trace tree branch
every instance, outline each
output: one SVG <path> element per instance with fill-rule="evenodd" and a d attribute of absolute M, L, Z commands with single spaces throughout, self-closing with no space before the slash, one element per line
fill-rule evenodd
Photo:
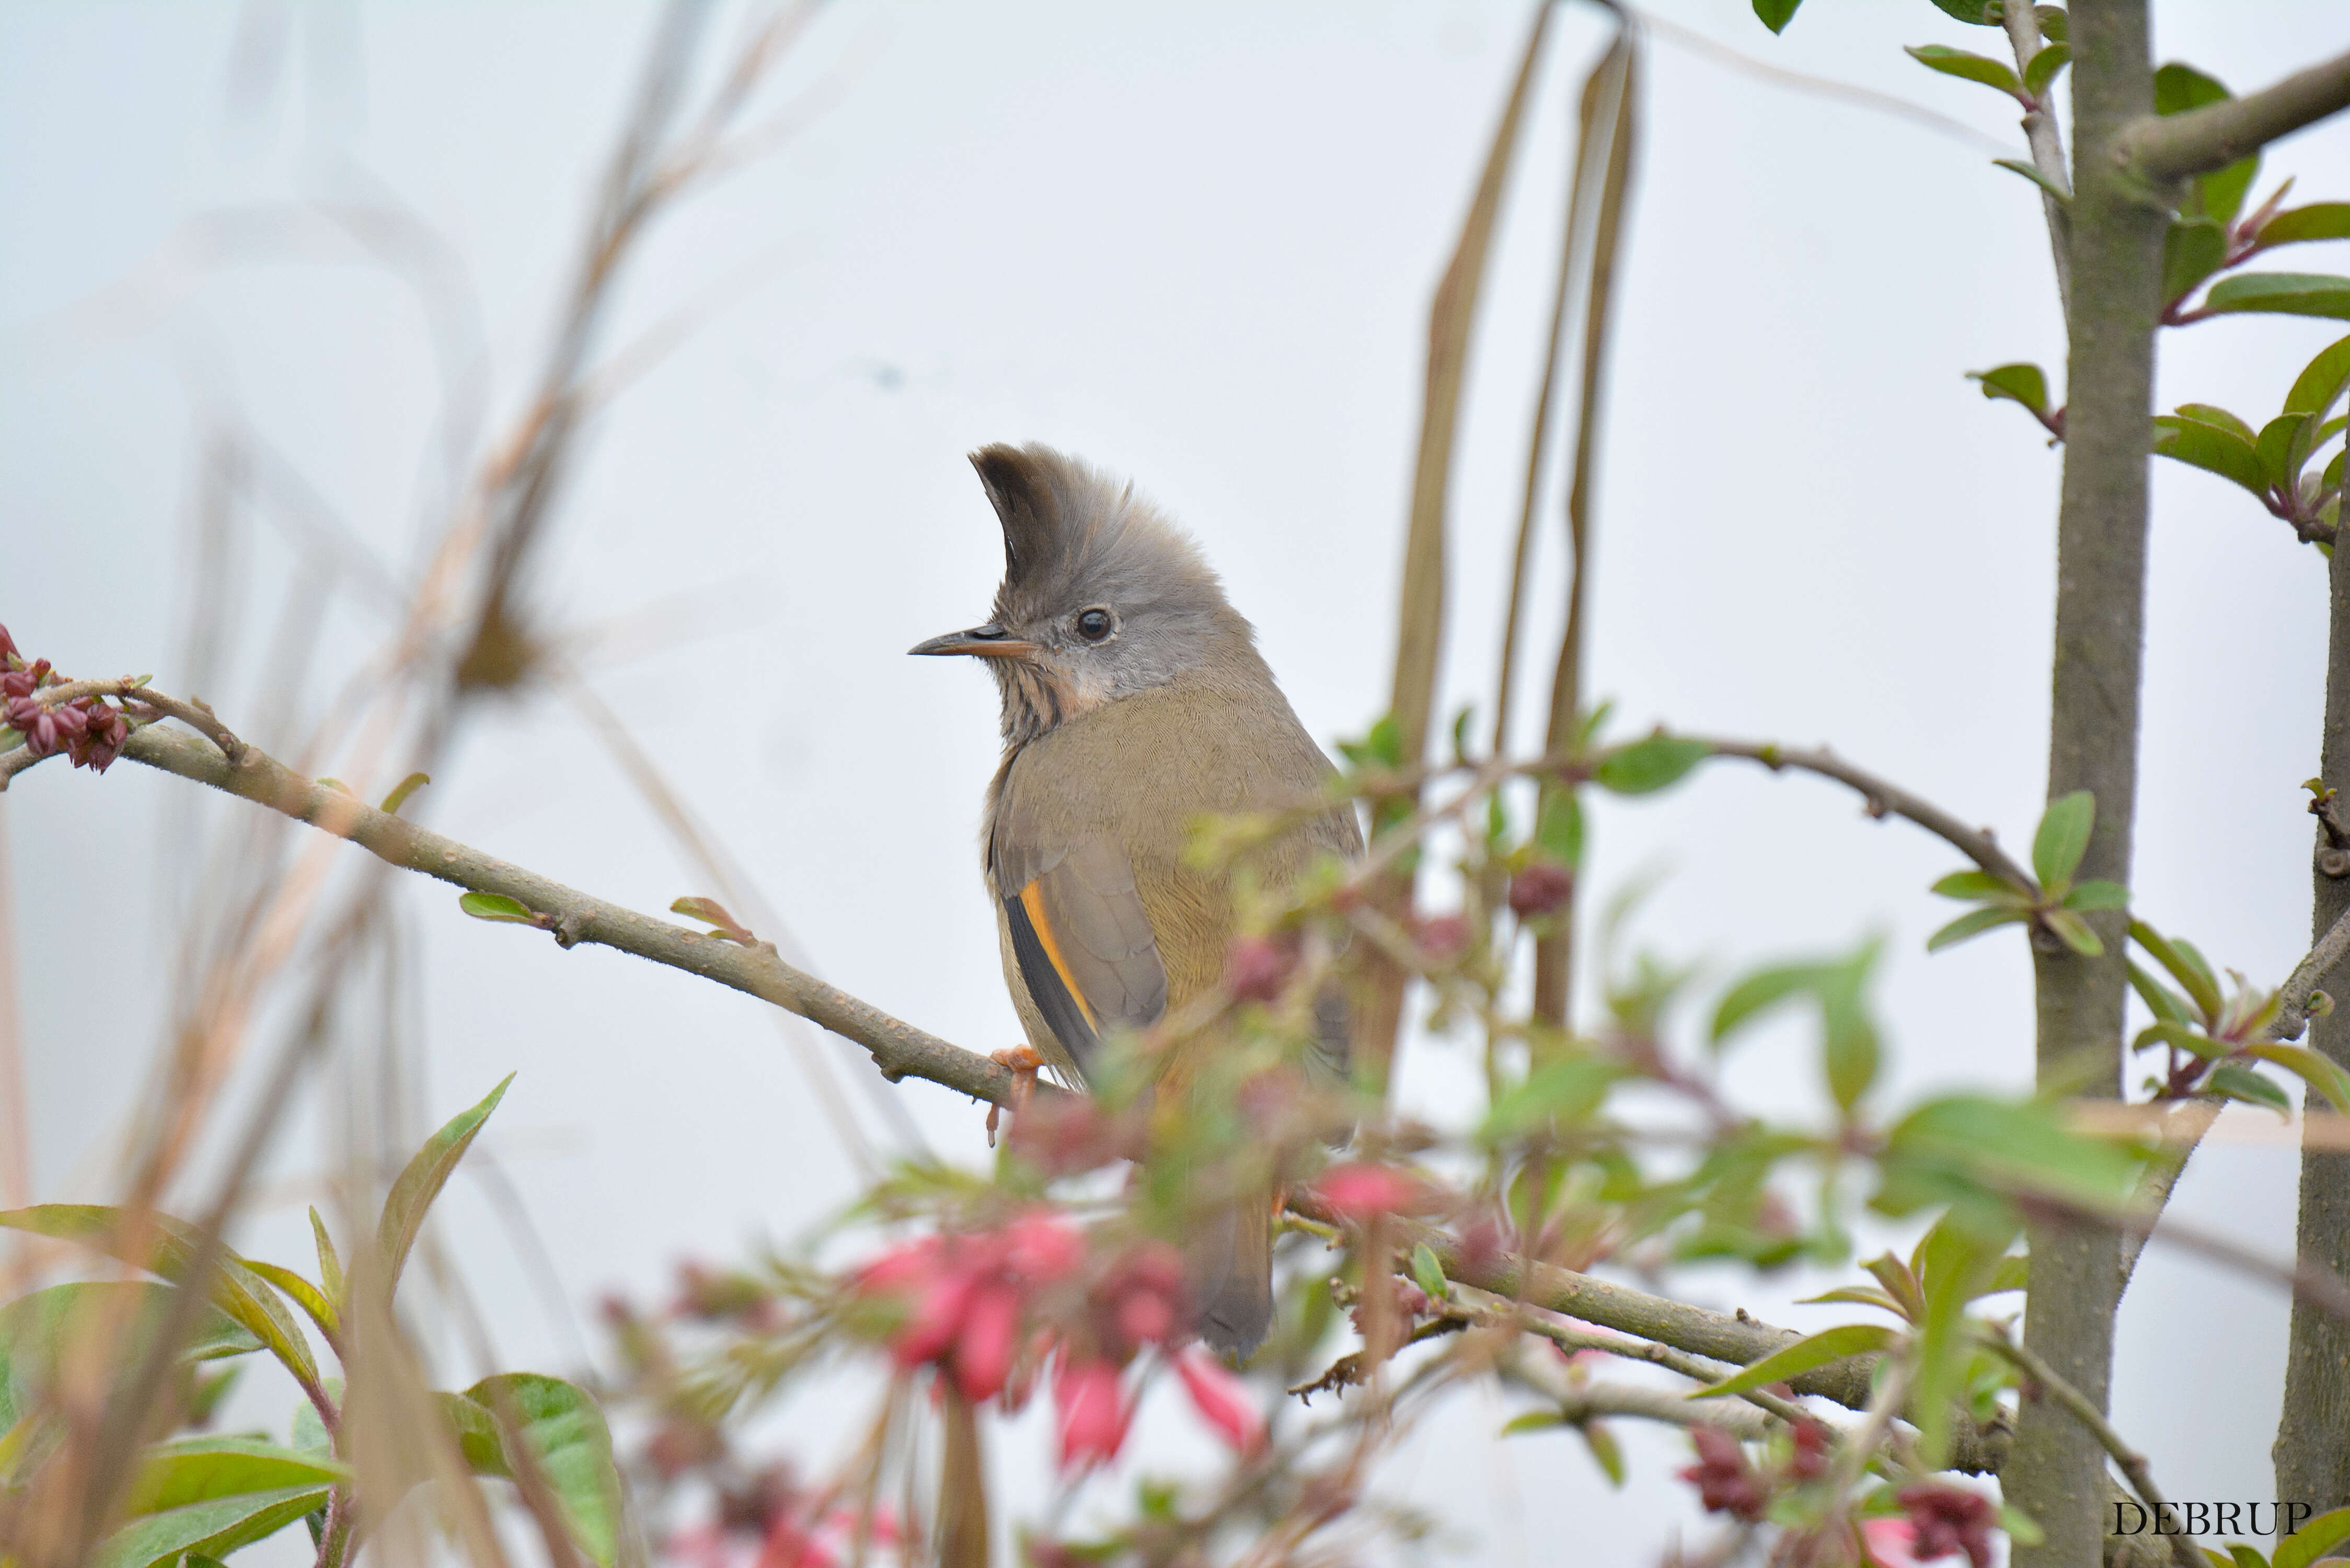
<path fill-rule="evenodd" d="M 2123 166 L 2148 181 L 2165 182 L 2220 169 L 2298 130 L 2350 106 L 2350 52 L 2300 71 L 2259 92 L 2168 116 L 2145 116 L 2131 122 L 2117 139 L 2116 153 Z"/>
<path fill-rule="evenodd" d="M 2028 109 L 2022 122 L 2035 169 L 2050 187 L 2041 192 L 2046 223 L 2050 234 L 2060 306 L 2069 319 L 2071 301 L 2071 281 L 2066 231 L 2068 220 L 2063 198 L 2056 193 L 2071 189 L 2061 130 L 2053 109 L 2053 87 L 2043 88 L 2037 102 Z M 2002 6 L 2002 20 L 2016 60 L 2019 79 L 2043 45 L 2034 8 L 2027 4 Z"/>
<path fill-rule="evenodd" d="M 510 897 L 539 917 L 537 923 L 567 949 L 583 941 L 627 952 L 722 983 L 788 1010 L 866 1049 L 889 1078 L 921 1077 L 979 1099 L 1005 1104 L 1012 1098 L 1015 1075 L 1008 1067 L 924 1032 L 785 963 L 767 942 L 752 947 L 671 924 L 594 898 L 374 808 L 343 792 L 304 777 L 249 744 L 234 764 L 214 743 L 180 732 L 153 725 L 133 732 L 122 749 L 124 757 L 255 803 L 350 841 L 388 863 L 468 890 Z"/>

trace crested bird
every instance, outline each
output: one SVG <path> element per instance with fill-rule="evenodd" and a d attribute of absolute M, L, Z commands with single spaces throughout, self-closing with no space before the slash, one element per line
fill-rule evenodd
<path fill-rule="evenodd" d="M 1006 568 L 987 623 L 920 642 L 911 654 L 977 656 L 1001 691 L 1003 756 L 986 794 L 983 858 L 1007 986 L 1031 1047 L 1066 1081 L 1081 1085 L 1097 1066 L 1105 1033 L 1142 1029 L 1220 986 L 1235 918 L 1227 879 L 1186 860 L 1187 836 L 1201 816 L 1288 809 L 1321 792 L 1333 766 L 1302 726 L 1199 547 L 1128 485 L 1045 446 L 994 444 L 970 455 L 1003 531 Z M 1271 1189 L 1222 1204 L 1187 1238 L 1187 1281 L 1198 1334 L 1214 1348 L 1244 1360 L 1272 1324 Z M 1324 851 L 1357 858 L 1362 841 L 1351 804 L 1337 803 L 1268 846 L 1255 866 L 1264 886 L 1283 887 Z M 1320 1067 L 1344 1071 L 1346 1016 L 1335 995 L 1317 1005 Z M 1179 1062 L 1162 1068 L 1161 1088 L 1183 1072 Z"/>

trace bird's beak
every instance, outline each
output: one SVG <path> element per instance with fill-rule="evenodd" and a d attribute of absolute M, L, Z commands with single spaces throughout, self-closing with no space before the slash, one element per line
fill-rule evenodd
<path fill-rule="evenodd" d="M 1040 650 L 1035 642 L 1012 638 L 1001 625 L 989 623 L 965 630 L 950 633 L 923 641 L 909 650 L 910 655 L 924 656 L 962 655 L 1003 659 L 1024 658 Z"/>

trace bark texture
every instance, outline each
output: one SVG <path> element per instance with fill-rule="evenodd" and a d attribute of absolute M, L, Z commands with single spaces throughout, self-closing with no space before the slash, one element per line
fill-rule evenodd
<path fill-rule="evenodd" d="M 2085 788 L 2096 798 L 2095 826 L 2078 876 L 2129 880 L 2139 721 L 2154 334 L 2158 317 L 2162 242 L 2167 218 L 2117 160 L 2119 133 L 2153 107 L 2145 0 L 2082 0 L 2072 8 L 2075 165 L 2069 242 L 2072 285 L 2065 452 L 2059 527 L 2049 792 L 2052 800 Z M 2102 1412 L 2107 1409 L 2114 1320 L 2118 1301 L 2120 1238 L 2112 1228 L 2044 1219 L 2030 1230 L 2033 1278 L 2026 1319 L 2025 1345 Z M 2118 911 L 2090 917 L 2106 950 L 2086 959 L 2043 935 L 2034 942 L 2038 1084 L 2043 1091 L 2116 1098 L 2121 1090 L 2125 920 Z M 2087 1568 L 2100 1561 L 2106 1457 L 2095 1434 L 2050 1399 L 2024 1402 L 2002 1490 L 2046 1532 L 2041 1544 L 2015 1549 L 2015 1568 Z"/>
<path fill-rule="evenodd" d="M 2282 1411 L 2272 1452 L 2278 1501 L 2310 1503 L 2316 1512 L 2350 1503 L 2350 1322 L 2296 1300 L 2293 1309 Z M 2305 1147 L 2302 1163 L 2297 1251 L 2301 1262 L 2350 1278 L 2350 1153 Z M 2350 549 L 2337 549 L 2329 565 L 2329 642 L 2325 704 L 2321 742 L 2320 776 L 2350 801 Z M 2314 932 L 2322 937 L 2350 906 L 2350 876 L 2329 876 L 2324 863 L 2334 846 L 2321 818 L 2313 852 Z M 2350 1006 L 2337 1005 L 2336 1011 L 2311 1021 L 2308 1044 L 2350 1068 Z M 2339 1003 L 2347 1003 L 2337 969 L 2320 982 Z"/>

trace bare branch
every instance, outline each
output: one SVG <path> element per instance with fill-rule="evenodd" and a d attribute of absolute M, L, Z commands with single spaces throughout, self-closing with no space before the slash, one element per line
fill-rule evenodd
<path fill-rule="evenodd" d="M 2067 217 L 2061 192 L 2070 189 L 2061 130 L 2053 105 L 2053 84 L 2043 88 L 2036 101 L 2028 109 L 2022 122 L 2035 169 L 2051 188 L 2041 192 L 2044 215 L 2050 236 L 2060 306 L 2070 318 L 2071 281 L 2066 234 Z M 2019 80 L 2024 77 L 2031 62 L 2043 47 L 2037 16 L 2032 5 L 2003 5 L 2000 14 L 2015 57 Z"/>
<path fill-rule="evenodd" d="M 2319 985 L 2350 953 L 2350 909 L 2345 909 L 2292 972 L 2282 988 L 2282 1008 L 2266 1034 L 2273 1040 L 2285 1041 L 2299 1038 L 2306 1025 L 2312 999 Z"/>
<path fill-rule="evenodd" d="M 2126 168 L 2152 182 L 2168 182 L 2220 169 L 2298 130 L 2350 106 L 2350 52 L 2295 73 L 2262 90 L 2169 116 L 2141 116 L 2120 133 L 2116 150 Z"/>

